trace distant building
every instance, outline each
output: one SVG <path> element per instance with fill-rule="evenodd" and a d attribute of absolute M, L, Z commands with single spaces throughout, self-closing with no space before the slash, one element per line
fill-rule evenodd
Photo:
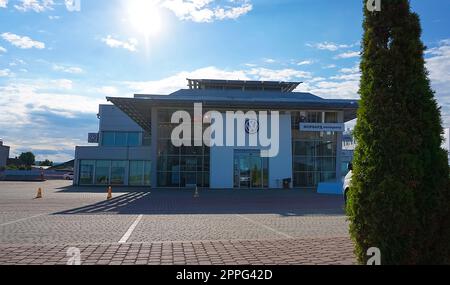
<path fill-rule="evenodd" d="M 10 149 L 10 147 L 8 146 L 3 145 L 3 141 L 1 139 L 0 142 L 0 168 L 5 167 L 6 167 L 8 161 Z"/>

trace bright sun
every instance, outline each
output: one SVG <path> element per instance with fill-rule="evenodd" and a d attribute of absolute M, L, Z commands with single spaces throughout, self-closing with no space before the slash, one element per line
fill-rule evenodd
<path fill-rule="evenodd" d="M 131 24 L 134 29 L 146 37 L 155 36 L 160 32 L 162 23 L 161 22 L 161 17 L 159 8 L 153 0 L 127 0 L 126 5 L 128 12 L 128 17 Z"/>

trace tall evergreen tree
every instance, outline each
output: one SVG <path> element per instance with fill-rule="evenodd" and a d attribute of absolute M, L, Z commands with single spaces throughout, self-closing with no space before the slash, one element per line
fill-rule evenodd
<path fill-rule="evenodd" d="M 418 15 L 410 11 L 409 0 L 392 0 L 382 1 L 381 11 L 369 11 L 366 7 L 367 0 L 363 0 L 364 4 L 364 30 L 362 58 L 360 66 L 362 73 L 360 88 L 361 101 L 355 133 L 358 145 L 355 151 L 354 172 L 347 208 L 350 224 L 350 233 L 356 245 L 356 252 L 359 262 L 364 264 L 368 260 L 367 251 L 371 246 L 381 249 L 382 264 L 438 264 L 450 262 L 450 208 L 449 171 L 447 154 L 441 147 L 443 132 L 440 111 L 432 91 L 425 66 L 424 53 L 425 48 L 420 39 L 422 32 Z"/>

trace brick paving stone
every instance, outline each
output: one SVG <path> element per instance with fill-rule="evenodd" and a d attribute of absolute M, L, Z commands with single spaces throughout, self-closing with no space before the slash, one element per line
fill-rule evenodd
<path fill-rule="evenodd" d="M 202 265 L 221 264 L 254 265 L 262 264 L 271 265 L 304 264 L 333 264 L 337 265 L 348 264 L 355 264 L 352 245 L 348 238 L 343 238 L 321 239 L 319 243 L 316 239 L 299 239 L 291 240 L 259 241 L 257 246 L 251 241 L 241 241 L 238 247 L 233 246 L 233 241 L 209 242 L 204 245 L 205 250 L 200 254 L 193 252 L 182 252 L 182 256 L 175 256 L 174 251 L 152 256 L 149 251 L 138 256 L 134 254 L 103 256 L 99 256 L 92 253 L 88 255 L 85 251 L 81 251 L 83 265 L 123 264 L 127 265 L 138 264 L 142 265 L 147 264 L 177 264 L 181 265 L 190 264 L 198 264 Z M 0 256 L 0 264 L 16 263 L 33 265 L 42 264 L 66 264 L 65 249 L 69 246 L 58 246 L 58 256 L 44 254 L 40 255 L 32 255 L 33 251 L 46 252 L 47 246 L 27 246 L 21 245 L 4 247 L 0 244 L 0 250 L 7 253 Z M 210 247 L 224 249 L 219 256 L 216 250 L 208 251 Z M 341 246 L 335 249 L 336 240 Z M 305 252 L 300 249 L 308 247 L 309 251 Z M 283 252 L 275 251 L 280 248 L 285 248 Z M 190 245 L 182 243 L 184 249 Z M 266 253 L 256 253 L 259 250 Z M 147 243 L 142 246 L 149 246 Z M 119 245 L 118 250 L 122 250 Z M 177 242 L 176 246 L 181 245 Z"/>
<path fill-rule="evenodd" d="M 138 189 L 114 187 L 114 200 L 106 201 L 105 188 L 73 188 L 65 181 L 49 181 L 44 183 L 0 182 L 0 264 L 65 264 L 68 258 L 66 254 L 70 244 L 80 248 L 83 264 L 270 264 L 311 264 L 315 263 L 336 264 L 351 264 L 355 262 L 352 245 L 348 237 L 348 224 L 342 210 L 342 197 L 313 194 L 299 191 L 203 191 L 200 199 L 193 200 L 190 191 L 155 191 L 151 193 Z M 140 214 L 144 216 L 125 245 L 117 243 Z M 38 187 L 44 188 L 44 199 L 32 200 Z"/>

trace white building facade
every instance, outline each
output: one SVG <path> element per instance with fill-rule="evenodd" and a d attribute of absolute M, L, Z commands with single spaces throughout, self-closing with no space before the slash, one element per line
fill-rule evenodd
<path fill-rule="evenodd" d="M 338 189 L 341 179 L 342 132 L 345 128 L 344 124 L 356 117 L 358 102 L 354 100 L 327 100 L 308 93 L 292 92 L 301 83 L 289 82 L 202 80 L 188 80 L 189 89 L 183 89 L 169 95 L 136 95 L 132 98 L 106 98 L 115 105 L 101 105 L 99 112 L 99 131 L 90 135 L 90 142 L 99 144 L 97 146 L 76 148 L 74 185 L 111 185 L 144 186 L 154 188 L 182 188 L 196 186 L 214 189 L 260 189 L 305 188 L 317 189 L 330 187 Z M 247 137 L 244 145 L 208 146 L 204 144 L 198 145 L 175 147 L 171 139 L 172 131 L 179 125 L 171 123 L 173 114 L 178 111 L 185 111 L 191 114 L 193 126 L 196 122 L 194 104 L 203 104 L 203 117 L 210 111 L 217 111 L 225 116 L 227 112 L 277 112 L 279 116 L 277 127 L 279 135 L 279 150 L 276 156 L 266 157 L 260 154 L 264 149 L 259 142 L 255 145 L 249 143 L 248 121 L 233 121 L 234 138 L 240 133 L 245 133 Z M 200 128 L 204 131 L 212 125 L 201 122 Z M 259 125 L 261 118 L 257 116 L 255 124 L 259 127 L 254 132 L 261 132 Z M 224 129 L 230 126 L 224 120 Z M 230 134 L 224 133 L 224 142 Z"/>

